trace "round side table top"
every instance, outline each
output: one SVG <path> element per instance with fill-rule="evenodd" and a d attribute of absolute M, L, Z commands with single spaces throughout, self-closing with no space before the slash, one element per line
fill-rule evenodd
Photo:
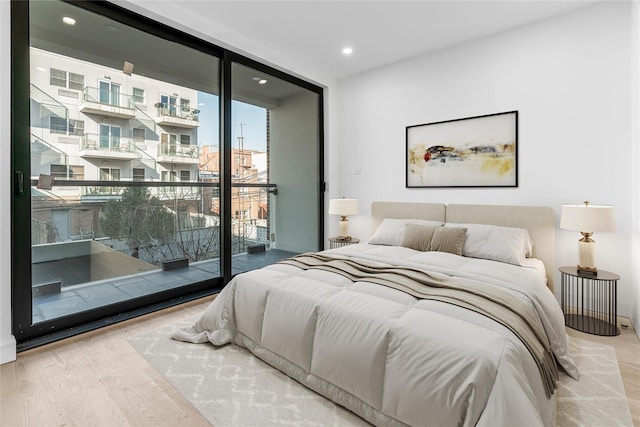
<path fill-rule="evenodd" d="M 603 270 L 597 270 L 597 275 L 578 273 L 576 266 L 564 266 L 559 268 L 560 272 L 571 275 L 577 277 L 589 279 L 600 280 L 607 280 L 612 281 L 619 280 L 620 276 L 614 273 Z"/>

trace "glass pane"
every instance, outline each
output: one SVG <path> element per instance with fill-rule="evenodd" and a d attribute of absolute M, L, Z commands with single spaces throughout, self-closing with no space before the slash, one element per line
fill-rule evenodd
<path fill-rule="evenodd" d="M 64 1 L 31 1 L 30 33 L 31 93 L 31 178 L 35 182 L 40 175 L 56 174 L 52 188 L 31 187 L 32 283 L 24 284 L 32 288 L 33 322 L 48 321 L 172 289 L 183 288 L 186 294 L 192 284 L 220 277 L 219 212 L 215 208 L 220 184 L 216 175 L 199 173 L 199 164 L 206 161 L 201 152 L 218 158 L 218 125 L 219 62 L 218 58 L 98 15 Z M 135 61 L 132 74 L 123 72 L 124 61 Z M 72 16 L 77 24 L 68 27 L 58 17 Z M 167 269 L 177 260 L 187 266 L 176 270 Z M 173 150 L 163 149 L 163 145 L 173 145 Z M 178 139 L 189 143 L 179 146 Z"/>
<path fill-rule="evenodd" d="M 100 125 L 100 147 L 105 149 L 109 149 L 109 143 L 110 127 L 105 125 Z"/>
<path fill-rule="evenodd" d="M 318 95 L 296 85 L 237 63 L 232 65 L 232 110 L 233 134 L 231 159 L 232 187 L 231 209 L 233 253 L 238 255 L 232 258 L 233 274 L 255 268 L 265 259 L 275 260 L 295 254 L 318 249 L 319 209 L 318 160 L 319 134 Z M 260 187 L 265 184 L 274 185 L 270 188 Z"/>
<path fill-rule="evenodd" d="M 99 82 L 99 102 L 106 104 L 110 103 L 109 102 L 110 96 L 110 86 L 108 82 L 104 82 L 103 81 Z"/>

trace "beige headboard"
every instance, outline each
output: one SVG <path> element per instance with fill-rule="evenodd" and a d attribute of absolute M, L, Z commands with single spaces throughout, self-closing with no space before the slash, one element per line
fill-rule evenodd
<path fill-rule="evenodd" d="M 393 202 L 387 202 L 373 201 L 371 209 L 372 235 L 384 218 L 409 219 L 425 219 L 445 222 L 445 204 L 429 203 Z"/>
<path fill-rule="evenodd" d="M 541 260 L 545 266 L 549 288 L 554 291 L 555 229 L 555 213 L 550 207 L 528 206 L 453 204 L 397 202 L 373 202 L 371 210 L 372 216 L 372 233 L 376 230 L 381 221 L 385 218 L 411 218 L 435 220 L 454 223 L 467 223 L 488 224 L 523 228 L 527 229 L 534 243 L 533 250 L 533 256 Z"/>

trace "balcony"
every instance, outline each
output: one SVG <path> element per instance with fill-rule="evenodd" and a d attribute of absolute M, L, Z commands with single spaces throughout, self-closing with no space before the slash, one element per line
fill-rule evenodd
<path fill-rule="evenodd" d="M 200 126 L 199 117 L 200 110 L 196 109 L 193 109 L 173 104 L 161 103 L 157 103 L 154 105 L 156 108 L 156 124 L 162 126 L 168 126 L 192 129 Z"/>
<path fill-rule="evenodd" d="M 32 220 L 32 267 L 33 319 L 35 323 L 102 307 L 215 278 L 222 275 L 220 218 L 216 212 L 219 183 L 194 183 L 188 187 L 177 183 L 121 182 L 80 182 L 54 181 L 54 194 L 69 185 L 84 187 L 82 195 L 102 197 L 102 204 L 81 202 L 69 216 L 68 227 L 57 228 L 58 223 L 51 219 L 45 220 L 47 211 L 51 214 L 60 208 L 55 196 L 43 201 L 39 211 L 41 220 Z M 274 185 L 263 185 L 234 190 L 242 198 L 233 200 L 234 209 L 244 212 L 241 218 L 233 217 L 231 223 L 231 274 L 236 274 L 265 266 L 297 253 L 275 247 L 272 238 L 276 198 Z M 178 199 L 162 200 L 162 188 L 171 184 L 173 194 L 182 194 Z M 180 269 L 166 269 L 165 263 L 185 258 L 189 261 Z M 257 246 L 263 246 L 261 251 L 251 250 Z M 116 197 L 109 200 L 103 196 Z"/>
<path fill-rule="evenodd" d="M 85 87 L 83 90 L 81 105 L 79 106 L 80 112 L 87 114 L 93 114 L 110 117 L 125 119 L 131 119 L 135 117 L 137 112 L 132 96 L 128 94 L 123 94 L 116 91 L 104 90 L 94 87 Z"/>
<path fill-rule="evenodd" d="M 165 143 L 161 143 L 158 149 L 158 155 L 156 161 L 159 163 L 184 164 L 198 164 L 199 158 L 199 147 L 194 145 L 186 145 Z"/>
<path fill-rule="evenodd" d="M 82 136 L 80 142 L 79 153 L 80 157 L 87 158 L 117 159 L 122 160 L 132 160 L 138 158 L 135 149 L 135 145 L 130 139 L 117 137 L 108 135 L 92 134 L 87 133 Z"/>
<path fill-rule="evenodd" d="M 111 187 L 101 186 L 82 186 L 80 193 L 80 201 L 83 203 L 89 203 L 96 202 L 100 203 L 109 201 L 110 200 L 121 200 L 122 195 L 123 191 L 123 187 L 115 186 Z"/>

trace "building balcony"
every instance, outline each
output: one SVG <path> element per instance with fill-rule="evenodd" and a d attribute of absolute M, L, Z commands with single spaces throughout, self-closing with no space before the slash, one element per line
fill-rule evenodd
<path fill-rule="evenodd" d="M 191 129 L 196 128 L 200 126 L 199 117 L 200 110 L 183 107 L 176 105 L 171 105 L 164 103 L 156 103 L 155 105 L 157 118 L 156 119 L 156 125 L 177 127 Z"/>
<path fill-rule="evenodd" d="M 40 202 L 41 220 L 31 219 L 33 322 L 37 323 L 177 288 L 221 276 L 221 226 L 219 214 L 219 183 L 187 183 L 103 182 L 70 182 L 54 181 L 52 193 L 56 194 L 65 187 L 82 187 L 82 199 L 61 230 L 50 216 L 61 207 L 57 197 L 48 197 Z M 245 187 L 241 198 L 233 201 L 234 210 L 242 211 L 242 217 L 231 218 L 231 239 L 225 242 L 232 256 L 231 275 L 266 266 L 296 253 L 275 248 L 272 239 L 276 198 L 274 185 Z M 188 261 L 179 270 L 169 269 L 165 265 L 177 259 Z M 31 180 L 32 190 L 36 190 L 37 180 Z M 126 196 L 127 203 L 118 204 Z M 116 205 L 117 209 L 105 208 Z M 129 220 L 135 215 L 137 220 Z"/>
<path fill-rule="evenodd" d="M 107 90 L 103 90 L 93 87 L 85 87 L 83 90 L 81 105 L 79 106 L 80 112 L 87 114 L 93 114 L 110 117 L 125 119 L 131 119 L 136 117 L 137 111 L 131 95 L 116 92 Z"/>
<path fill-rule="evenodd" d="M 198 164 L 199 158 L 199 147 L 192 145 L 171 144 L 163 143 L 158 148 L 158 155 L 156 161 L 160 163 L 187 164 Z"/>
<path fill-rule="evenodd" d="M 108 159 L 131 160 L 136 159 L 137 155 L 135 151 L 135 145 L 129 138 L 120 138 L 112 136 L 95 134 L 83 134 L 80 141 L 79 153 L 80 157 L 87 158 L 103 158 Z"/>

